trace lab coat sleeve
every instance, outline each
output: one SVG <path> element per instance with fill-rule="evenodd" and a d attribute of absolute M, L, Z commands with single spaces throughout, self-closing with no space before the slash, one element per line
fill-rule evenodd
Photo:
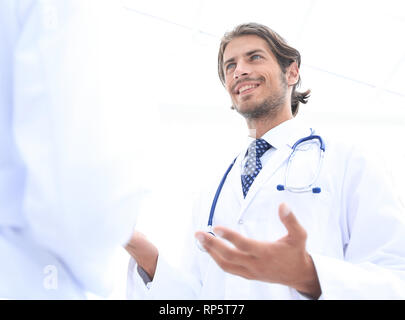
<path fill-rule="evenodd" d="M 192 222 L 188 223 L 188 230 L 185 230 L 185 245 L 180 264 L 174 266 L 166 253 L 159 251 L 157 266 L 153 280 L 146 284 L 138 272 L 136 261 L 131 257 L 128 268 L 127 287 L 127 299 L 173 299 L 177 300 L 188 299 L 199 299 L 201 288 L 201 276 L 199 259 L 200 251 L 197 247 L 194 235 L 195 231 L 201 229 L 199 213 L 200 211 L 201 200 L 198 195 L 193 203 L 193 217 Z"/>
<path fill-rule="evenodd" d="M 130 259 L 128 270 L 127 291 L 127 299 L 143 299 L 150 300 L 155 299 L 172 300 L 195 299 L 197 298 L 198 287 L 195 286 L 195 280 L 187 270 L 174 267 L 160 254 L 158 259 L 158 263 L 153 281 L 145 284 L 137 270 L 137 264 L 133 258 Z"/>
<path fill-rule="evenodd" d="M 128 267 L 127 280 L 126 295 L 127 299 L 139 300 L 144 299 L 150 299 L 150 291 L 149 293 L 150 284 L 145 282 L 142 278 L 138 272 L 137 268 L 138 266 L 135 260 L 131 257 L 129 261 Z"/>
<path fill-rule="evenodd" d="M 195 249 L 190 246 L 190 250 L 186 248 L 184 256 L 184 264 L 180 267 L 175 267 L 169 263 L 170 259 L 166 258 L 164 254 L 160 253 L 158 258 L 157 265 L 153 281 L 146 284 L 138 272 L 136 261 L 131 257 L 128 268 L 127 287 L 127 299 L 145 299 L 149 300 L 156 299 L 173 300 L 194 299 L 198 299 L 201 286 L 198 268 L 197 261 L 193 253 Z M 195 242 L 191 241 L 194 246 Z"/>
<path fill-rule="evenodd" d="M 118 79 L 123 79 L 119 62 L 121 49 L 118 35 L 114 38 L 115 23 L 104 24 L 103 14 L 108 14 L 111 21 L 120 22 L 113 17 L 115 13 L 112 1 L 92 2 L 77 0 L 19 1 L 11 0 L 19 30 L 14 46 L 13 69 L 13 130 L 18 152 L 26 170 L 26 177 L 22 212 L 27 226 L 38 243 L 58 258 L 75 281 L 83 290 L 105 296 L 110 292 L 113 279 L 109 277 L 113 265 L 111 260 L 119 249 L 129 238 L 135 223 L 140 198 L 143 192 L 142 183 L 143 164 L 141 151 L 148 153 L 141 137 L 146 127 L 134 117 L 136 105 L 125 101 L 126 95 L 121 90 Z"/>
<path fill-rule="evenodd" d="M 314 253 L 312 255 L 321 285 L 323 299 L 405 299 L 405 214 L 400 201 L 383 171 L 381 165 L 369 159 L 354 153 L 348 161 L 342 189 L 342 206 L 348 235 L 344 247 L 344 260 L 329 256 Z"/>

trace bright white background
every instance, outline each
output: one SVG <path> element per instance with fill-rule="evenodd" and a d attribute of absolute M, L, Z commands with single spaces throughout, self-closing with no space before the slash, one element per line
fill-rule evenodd
<path fill-rule="evenodd" d="M 148 128 L 143 136 L 155 146 L 151 152 L 151 164 L 150 175 L 156 182 L 145 201 L 144 210 L 139 213 L 138 229 L 144 232 L 175 265 L 180 259 L 186 226 L 190 218 L 193 194 L 209 180 L 219 181 L 247 135 L 242 117 L 230 110 L 230 101 L 217 76 L 217 52 L 221 36 L 238 24 L 252 21 L 269 25 L 302 53 L 302 90 L 310 88 L 312 93 L 309 103 L 301 107 L 299 116 L 313 122 L 313 126 L 345 139 L 355 139 L 366 148 L 371 148 L 383 158 L 403 203 L 405 198 L 405 149 L 402 145 L 405 135 L 405 43 L 403 39 L 405 32 L 405 3 L 401 0 L 374 1 L 370 0 L 348 0 L 336 1 L 296 0 L 277 1 L 271 0 L 230 1 L 196 0 L 148 1 L 122 0 L 120 9 L 104 23 L 107 32 L 119 31 L 125 47 L 125 54 L 114 63 L 127 69 L 127 77 L 120 79 L 130 90 L 127 98 L 133 101 L 135 117 L 141 117 Z M 128 255 L 123 251 L 118 255 L 115 279 L 116 287 L 110 299 L 125 299 L 125 286 Z"/>

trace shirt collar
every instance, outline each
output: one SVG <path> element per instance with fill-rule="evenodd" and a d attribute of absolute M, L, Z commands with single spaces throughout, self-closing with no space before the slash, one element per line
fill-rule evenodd
<path fill-rule="evenodd" d="M 302 138 L 311 134 L 311 130 L 300 120 L 295 118 L 285 121 L 273 128 L 266 132 L 261 138 L 268 142 L 271 146 L 277 150 L 282 148 L 286 146 L 292 148 L 295 142 Z M 245 150 L 255 138 L 249 136 Z"/>

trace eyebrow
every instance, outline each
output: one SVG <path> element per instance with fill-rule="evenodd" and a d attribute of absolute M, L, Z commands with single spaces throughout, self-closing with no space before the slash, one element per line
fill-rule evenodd
<path fill-rule="evenodd" d="M 259 52 L 263 53 L 267 53 L 264 50 L 260 49 L 253 49 L 255 50 L 251 50 L 243 55 L 247 57 Z M 233 58 L 231 58 L 227 60 L 223 63 L 223 66 L 227 65 L 228 63 L 236 61 L 235 60 L 234 56 Z"/>

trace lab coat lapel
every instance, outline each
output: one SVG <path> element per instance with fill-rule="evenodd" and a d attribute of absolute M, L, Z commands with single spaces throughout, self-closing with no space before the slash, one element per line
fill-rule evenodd
<path fill-rule="evenodd" d="M 232 178 L 230 179 L 231 187 L 236 194 L 240 202 L 241 208 L 239 218 L 241 218 L 258 192 L 263 186 L 287 160 L 292 151 L 292 147 L 298 139 L 309 135 L 311 132 L 307 126 L 301 124 L 295 120 L 290 120 L 289 122 L 272 130 L 271 136 L 267 137 L 270 144 L 276 146 L 275 153 L 262 169 L 254 181 L 250 188 L 246 198 L 243 198 L 243 195 L 241 183 L 241 163 L 244 157 L 245 148 L 238 157 L 232 170 Z M 273 188 L 277 188 L 275 184 Z"/>
<path fill-rule="evenodd" d="M 277 150 L 274 156 L 262 169 L 252 184 L 246 197 L 242 203 L 241 212 L 241 217 L 244 212 L 248 207 L 255 196 L 260 189 L 283 164 L 288 158 L 291 152 L 291 148 L 286 145 L 281 148 Z M 274 187 L 276 188 L 276 184 Z"/>
<path fill-rule="evenodd" d="M 244 201 L 243 194 L 241 180 L 241 163 L 243 158 L 243 154 L 240 154 L 235 162 L 235 163 L 229 175 L 229 184 L 231 188 L 233 193 L 235 193 L 235 194 L 241 206 L 243 199 Z"/>

